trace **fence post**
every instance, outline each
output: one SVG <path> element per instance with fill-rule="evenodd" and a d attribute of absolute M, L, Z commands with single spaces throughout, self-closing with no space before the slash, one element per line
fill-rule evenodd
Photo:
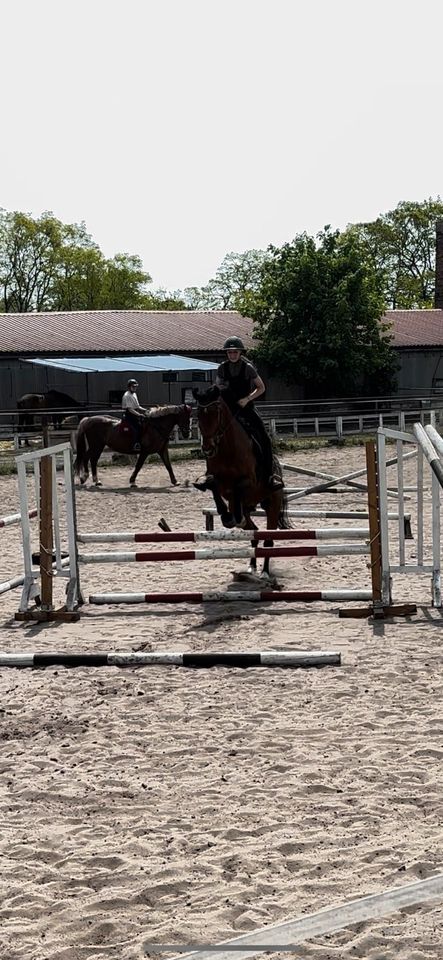
<path fill-rule="evenodd" d="M 367 480 L 368 488 L 368 505 L 370 540 L 372 598 L 375 617 L 382 607 L 381 541 L 380 531 L 379 500 L 377 490 L 377 468 L 375 446 L 371 440 L 365 444 L 366 454 Z"/>
<path fill-rule="evenodd" d="M 52 465 L 50 456 L 43 456 L 40 462 L 40 488 L 41 492 L 40 503 L 40 565 L 41 587 L 41 611 L 49 611 L 53 609 L 52 601 L 53 597 L 52 584 L 52 559 L 53 543 L 52 520 Z"/>

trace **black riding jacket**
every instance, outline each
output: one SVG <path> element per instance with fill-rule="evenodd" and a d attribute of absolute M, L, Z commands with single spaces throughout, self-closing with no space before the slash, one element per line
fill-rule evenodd
<path fill-rule="evenodd" d="M 249 395 L 254 381 L 257 377 L 257 371 L 243 356 L 237 364 L 240 368 L 238 373 L 233 376 L 230 369 L 231 365 L 229 360 L 224 361 L 218 369 L 217 374 L 218 378 L 226 385 L 233 400 L 237 402 L 241 399 Z"/>

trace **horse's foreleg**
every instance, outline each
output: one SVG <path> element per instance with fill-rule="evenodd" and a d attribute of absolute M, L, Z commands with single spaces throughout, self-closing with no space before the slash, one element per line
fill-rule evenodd
<path fill-rule="evenodd" d="M 235 519 L 231 511 L 229 510 L 225 501 L 221 496 L 215 483 L 210 485 L 210 487 L 216 508 L 221 520 L 222 524 L 225 528 L 231 529 L 236 526 Z"/>
<path fill-rule="evenodd" d="M 170 461 L 169 452 L 167 444 L 166 446 L 157 452 L 164 465 L 169 475 L 172 484 L 177 486 L 178 482 L 174 474 L 172 466 Z"/>
<path fill-rule="evenodd" d="M 135 467 L 130 477 L 129 482 L 131 486 L 135 486 L 136 479 L 138 474 L 146 460 L 148 455 L 148 450 L 142 448 L 137 458 L 136 462 Z"/>

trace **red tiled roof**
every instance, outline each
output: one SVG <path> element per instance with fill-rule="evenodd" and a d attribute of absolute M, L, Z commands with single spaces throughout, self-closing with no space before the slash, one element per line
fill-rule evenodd
<path fill-rule="evenodd" d="M 81 353 L 119 354 L 221 351 L 226 337 L 236 334 L 242 338 L 246 347 L 252 347 L 252 321 L 243 317 L 237 311 L 161 311 L 124 310 L 120 311 L 100 311 L 13 313 L 0 313 L 0 353 L 47 355 L 57 353 L 63 355 Z"/>
<path fill-rule="evenodd" d="M 391 310 L 386 312 L 384 320 L 392 325 L 393 346 L 400 348 L 413 347 L 443 346 L 443 309 L 417 309 L 415 310 Z"/>
<path fill-rule="evenodd" d="M 94 311 L 31 313 L 0 313 L 0 354 L 33 355 L 116 354 L 179 353 L 188 354 L 221 351 L 225 338 L 234 334 L 242 338 L 246 347 L 253 347 L 252 322 L 235 311 L 159 311 L 124 310 L 120 311 Z M 392 345 L 399 348 L 430 347 L 443 347 L 443 310 L 397 310 L 385 312 L 384 321 L 392 325 Z"/>

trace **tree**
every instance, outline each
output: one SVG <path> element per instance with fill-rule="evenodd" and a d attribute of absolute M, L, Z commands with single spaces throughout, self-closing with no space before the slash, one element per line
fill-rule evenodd
<path fill-rule="evenodd" d="M 437 220 L 443 218 L 443 203 L 439 197 L 421 202 L 402 202 L 393 210 L 379 216 L 374 222 L 352 225 L 348 228 L 349 232 L 355 235 L 366 245 L 368 254 L 372 259 L 378 271 L 383 274 L 384 293 L 387 305 L 393 309 L 428 308 L 434 306 L 435 270 L 435 226 Z"/>
<path fill-rule="evenodd" d="M 160 288 L 155 291 L 146 293 L 143 298 L 143 309 L 152 310 L 164 310 L 178 311 L 190 309 L 179 291 L 169 292 L 162 288 Z"/>
<path fill-rule="evenodd" d="M 243 310 L 250 294 L 258 289 L 261 280 L 262 268 L 267 256 L 266 252 L 252 249 L 241 254 L 231 252 L 227 254 L 217 270 L 214 278 L 209 281 L 207 285 L 199 289 L 195 287 L 185 288 L 184 297 L 189 309 L 199 310 Z"/>
<path fill-rule="evenodd" d="M 384 307 L 379 278 L 358 238 L 350 233 L 331 232 L 327 227 L 317 240 L 303 233 L 281 248 L 270 247 L 267 260 L 263 267 L 261 288 L 248 302 L 248 313 L 257 323 L 255 334 L 258 341 L 257 356 L 268 363 L 272 372 L 277 373 L 289 382 L 303 382 L 310 397 L 343 396 L 359 394 L 374 395 L 391 389 L 395 365 L 394 355 L 389 343 L 386 326 L 381 323 Z"/>
<path fill-rule="evenodd" d="M 163 290 L 151 293 L 146 289 L 151 280 L 138 255 L 119 253 L 107 260 L 87 231 L 85 224 L 64 224 L 48 212 L 36 219 L 20 212 L 10 213 L 0 210 L 0 311 L 6 312 L 94 310 L 119 309 L 186 309 L 186 304 L 178 293 L 169 294 Z"/>
<path fill-rule="evenodd" d="M 45 213 L 37 220 L 23 213 L 10 213 L 0 209 L 0 262 L 1 310 L 6 311 L 26 312 L 33 309 L 41 310 L 46 308 L 50 298 L 50 291 L 57 272 L 57 262 L 62 240 L 61 224 L 51 213 Z"/>

